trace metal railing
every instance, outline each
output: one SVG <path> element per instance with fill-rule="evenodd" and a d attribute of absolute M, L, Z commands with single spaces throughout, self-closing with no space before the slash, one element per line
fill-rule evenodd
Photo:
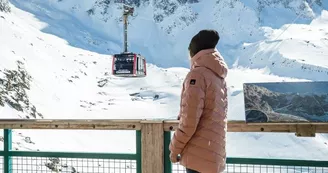
<path fill-rule="evenodd" d="M 238 158 L 227 158 L 227 164 L 226 169 L 224 173 L 327 173 L 328 169 L 327 162 L 321 161 L 316 161 L 294 160 L 272 159 Z M 173 164 L 171 173 L 186 173 L 185 168 L 177 164 Z"/>
<path fill-rule="evenodd" d="M 283 159 L 254 158 L 236 158 L 228 157 L 226 161 L 227 165 L 224 173 L 328 173 L 328 161 L 299 160 Z M 164 173 L 186 173 L 185 168 L 177 163 L 173 164 L 170 162 L 169 157 L 170 152 L 169 149 L 169 144 L 170 144 L 173 132 L 172 133 L 173 128 L 164 132 L 164 142 L 165 148 L 164 153 L 165 151 L 164 157 L 165 155 L 164 164 Z"/>
<path fill-rule="evenodd" d="M 240 158 L 227 158 L 227 164 L 226 169 L 224 173 L 327 173 L 328 171 L 327 162 L 317 161 L 292 160 L 274 159 L 262 159 Z M 186 173 L 185 168 L 177 164 L 172 164 L 172 173 Z"/>
<path fill-rule="evenodd" d="M 172 132 L 177 126 L 177 121 L 149 120 L 13 120 L 0 120 L 0 128 L 4 129 L 4 138 L 3 136 L 4 149 L 0 153 L 3 159 L 0 162 L 0 170 L 5 173 L 163 173 L 181 173 L 185 172 L 185 168 L 177 164 L 171 164 L 169 157 L 170 152 L 168 147 L 172 136 Z M 132 130 L 136 132 L 136 152 L 131 154 L 109 153 L 62 152 L 16 151 L 12 151 L 12 133 L 11 129 L 61 129 L 80 130 L 84 129 L 103 130 Z M 227 162 L 226 173 L 307 173 L 328 173 L 328 161 L 316 161 L 294 160 L 254 158 L 232 158 L 228 157 Z M 307 132 L 302 129 L 299 124 L 292 124 L 286 125 L 272 124 L 262 125 L 247 124 L 240 122 L 229 122 L 228 129 L 229 132 L 251 132 L 255 131 L 270 132 L 294 132 L 298 134 L 308 134 L 312 136 L 313 131 L 327 132 L 326 127 L 321 124 L 316 125 L 311 124 L 314 128 Z"/>
<path fill-rule="evenodd" d="M 12 131 L 9 129 L 4 129 L 4 136 L 3 140 L 4 144 L 4 151 L 1 151 L 0 154 L 3 158 L 3 162 L 0 167 L 3 171 L 3 173 L 110 173 L 114 172 L 137 173 L 141 173 L 141 134 L 140 130 L 136 130 L 136 154 L 103 153 L 69 152 L 43 152 L 35 151 L 37 152 L 25 151 L 12 151 Z"/>

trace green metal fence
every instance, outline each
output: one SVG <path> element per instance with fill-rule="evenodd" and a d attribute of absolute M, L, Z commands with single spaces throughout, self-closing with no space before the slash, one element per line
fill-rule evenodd
<path fill-rule="evenodd" d="M 4 158 L 0 160 L 0 169 L 5 173 L 141 173 L 141 130 L 136 130 L 136 153 L 130 154 L 104 153 L 88 153 L 66 152 L 40 152 L 18 151 L 11 151 L 12 139 L 12 131 L 5 128 L 3 141 L 4 143 L 4 147 L 3 151 L 0 151 L 0 157 Z M 227 158 L 227 166 L 225 172 L 228 173 L 306 173 L 328 173 L 328 161 L 315 161 L 293 160 L 271 159 L 241 158 Z M 185 168 L 177 164 L 171 164 L 169 157 L 170 152 L 168 147 L 172 137 L 172 132 L 164 132 L 164 173 L 185 173 Z"/>
<path fill-rule="evenodd" d="M 136 130 L 136 153 L 134 154 L 99 153 L 55 152 L 39 152 L 17 151 L 12 151 L 11 149 L 12 141 L 11 130 L 5 129 L 4 132 L 4 151 L 1 151 L 0 154 L 3 158 L 3 162 L 0 166 L 4 173 L 117 173 L 141 173 L 141 132 Z"/>
<path fill-rule="evenodd" d="M 249 158 L 227 158 L 226 164 L 227 162 L 225 173 L 328 173 L 328 161 L 316 161 L 294 160 L 275 159 Z M 172 133 L 169 131 L 164 133 L 164 145 L 165 149 L 164 154 L 165 158 L 164 163 L 165 161 L 164 169 L 165 167 L 165 173 L 186 173 L 185 168 L 178 164 L 172 164 L 169 159 L 169 153 L 170 155 L 169 146 L 172 137 Z"/>

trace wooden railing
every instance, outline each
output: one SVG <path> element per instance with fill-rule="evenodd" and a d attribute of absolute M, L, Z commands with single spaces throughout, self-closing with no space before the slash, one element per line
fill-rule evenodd
<path fill-rule="evenodd" d="M 176 129 L 179 122 L 176 120 L 129 120 L 116 120 L 101 119 L 91 120 L 72 120 L 68 119 L 54 120 L 26 120 L 6 119 L 4 120 L 0 120 L 0 129 L 51 129 L 90 130 L 141 130 L 142 126 L 149 126 L 149 124 L 156 124 L 153 126 L 163 126 L 164 131 L 171 131 Z M 308 122 L 294 123 L 252 123 L 248 124 L 243 121 L 228 121 L 228 125 L 227 132 L 269 132 L 292 133 L 296 133 L 297 136 L 313 136 L 317 133 L 328 133 L 328 124 L 323 122 L 313 123 Z"/>
<path fill-rule="evenodd" d="M 305 122 L 299 123 L 245 123 L 245 121 L 228 121 L 227 127 L 227 131 L 230 132 L 265 132 L 286 133 L 295 133 L 298 137 L 305 136 L 314 137 L 316 132 L 317 133 L 327 133 L 328 131 L 328 124 L 326 123 L 309 123 Z M 176 120 L 167 120 L 163 122 L 164 124 L 164 131 L 171 131 L 176 129 L 178 125 L 178 121 Z"/>
<path fill-rule="evenodd" d="M 140 135 L 140 144 L 137 144 L 137 148 L 140 147 L 140 153 L 136 153 L 140 155 L 141 164 L 138 161 L 138 156 L 135 157 L 137 160 L 141 173 L 162 173 L 164 170 L 164 160 L 167 156 L 166 149 L 167 151 L 167 146 L 165 146 L 164 136 L 165 132 L 174 131 L 178 126 L 178 120 L 110 120 L 106 119 L 88 120 L 16 120 L 5 119 L 7 120 L 0 120 L 0 129 L 55 129 L 78 130 L 136 130 Z M 257 132 L 294 133 L 298 136 L 315 136 L 315 133 L 328 133 L 328 125 L 324 123 L 256 123 L 248 124 L 243 121 L 228 121 L 227 132 Z M 10 153 L 10 148 L 7 147 L 7 154 L 9 151 L 9 154 L 5 155 L 4 168 L 10 170 L 10 157 L 14 152 Z"/>

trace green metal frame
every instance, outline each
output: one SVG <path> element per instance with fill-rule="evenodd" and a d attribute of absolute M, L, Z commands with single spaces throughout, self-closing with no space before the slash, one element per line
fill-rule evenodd
<path fill-rule="evenodd" d="M 11 151 L 12 147 L 12 131 L 9 129 L 4 129 L 4 151 L 0 151 L 0 156 L 4 156 L 4 168 L 3 173 L 12 173 L 12 158 L 10 158 L 16 156 L 23 157 L 49 157 L 70 158 L 93 159 L 108 159 L 131 160 L 135 160 L 137 165 L 136 169 L 137 173 L 141 173 L 142 170 L 141 165 L 141 131 L 139 130 L 136 131 L 136 153 L 134 154 L 109 153 L 94 153 L 66 152 L 41 152 L 19 151 Z"/>
<path fill-rule="evenodd" d="M 136 131 L 136 154 L 105 153 L 90 153 L 68 152 L 41 152 L 19 151 L 12 151 L 12 131 L 9 129 L 4 129 L 4 150 L 0 152 L 0 156 L 3 156 L 4 160 L 4 164 L 3 169 L 4 173 L 12 173 L 12 168 L 13 164 L 12 161 L 12 157 L 49 157 L 70 158 L 93 159 L 108 159 L 131 160 L 136 160 L 136 173 L 142 173 L 141 160 L 141 131 L 139 130 Z M 257 165 L 266 167 L 271 166 L 280 166 L 303 167 L 313 167 L 324 168 L 328 170 L 328 161 L 321 161 L 299 160 L 275 159 L 253 158 L 236 158 L 229 157 L 227 160 L 227 164 L 232 166 L 237 165 L 248 165 L 252 166 Z M 169 157 L 170 154 L 169 145 L 171 141 L 171 131 L 167 132 L 164 132 L 164 173 L 172 173 L 173 169 Z"/>
<path fill-rule="evenodd" d="M 11 154 L 12 144 L 12 131 L 8 129 L 4 129 L 4 152 L 2 153 L 4 157 L 4 173 L 11 173 L 12 164 L 12 160 L 10 154 Z"/>
<path fill-rule="evenodd" d="M 261 165 L 280 166 L 297 166 L 316 167 L 327 167 L 328 169 L 328 161 L 320 161 L 304 160 L 284 159 L 277 159 L 257 158 L 230 158 L 232 157 L 228 158 L 227 159 L 226 163 L 229 164 L 236 164 L 255 165 Z"/>
<path fill-rule="evenodd" d="M 169 158 L 170 152 L 169 147 L 171 139 L 171 132 L 164 132 L 164 173 L 171 173 L 172 171 L 172 165 Z"/>
<path fill-rule="evenodd" d="M 141 149 L 141 142 L 142 144 L 141 137 L 141 131 L 139 130 L 137 131 L 136 132 L 136 153 L 137 159 L 136 157 L 137 161 L 137 173 L 142 173 L 142 166 L 141 161 L 142 163 L 141 152 L 142 152 Z"/>
<path fill-rule="evenodd" d="M 274 166 L 281 166 L 302 167 L 313 167 L 324 168 L 328 170 L 328 161 L 322 161 L 302 160 L 282 159 L 277 159 L 257 158 L 236 158 L 231 157 L 227 158 L 226 163 L 229 165 L 245 165 Z M 164 155 L 164 173 L 172 173 L 172 164 L 170 161 L 169 156 L 170 152 L 169 149 L 169 145 L 171 141 L 171 131 L 166 131 L 168 132 L 164 132 L 164 148 L 165 146 Z"/>

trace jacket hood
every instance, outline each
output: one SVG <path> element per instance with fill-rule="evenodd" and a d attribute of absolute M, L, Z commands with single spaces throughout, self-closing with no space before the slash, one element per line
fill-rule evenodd
<path fill-rule="evenodd" d="M 217 49 L 213 48 L 215 49 L 206 49 L 199 51 L 196 55 L 191 58 L 191 69 L 193 69 L 197 67 L 205 67 L 209 69 L 215 73 L 217 75 L 222 78 L 226 78 L 228 70 L 227 64 L 225 63 L 223 58 L 222 56 Z"/>

